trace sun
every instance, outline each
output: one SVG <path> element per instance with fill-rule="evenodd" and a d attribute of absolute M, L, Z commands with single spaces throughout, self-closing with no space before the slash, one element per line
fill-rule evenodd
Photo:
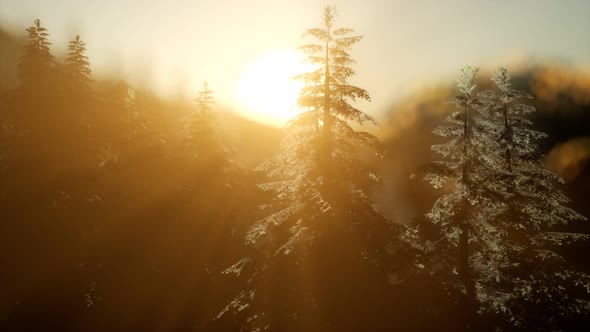
<path fill-rule="evenodd" d="M 293 50 L 281 50 L 267 53 L 249 64 L 242 73 L 237 86 L 237 99 L 244 115 L 257 121 L 279 126 L 283 125 L 296 114 L 295 109 L 297 99 L 303 83 L 289 79 L 293 76 L 310 70 L 311 66 L 303 63 L 304 56 Z"/>

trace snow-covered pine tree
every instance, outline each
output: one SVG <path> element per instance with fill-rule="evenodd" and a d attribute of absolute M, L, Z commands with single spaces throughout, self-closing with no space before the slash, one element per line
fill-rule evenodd
<path fill-rule="evenodd" d="M 461 70 L 461 75 L 457 83 L 460 93 L 449 100 L 459 109 L 446 118 L 445 124 L 434 129 L 433 134 L 451 139 L 445 143 L 432 146 L 432 150 L 442 156 L 445 160 L 434 162 L 427 166 L 427 171 L 424 179 L 436 188 L 447 186 L 448 190 L 435 203 L 432 209 L 427 215 L 427 220 L 440 226 L 440 239 L 432 243 L 426 243 L 426 256 L 435 259 L 429 265 L 444 266 L 443 272 L 448 273 L 441 278 L 447 286 L 460 288 L 470 298 L 474 298 L 474 277 L 470 260 L 472 244 L 477 233 L 475 228 L 483 222 L 480 211 L 484 203 L 481 183 L 485 180 L 485 167 L 481 160 L 484 155 L 481 128 L 483 124 L 477 111 L 480 107 L 480 102 L 472 96 L 475 88 L 475 77 L 479 69 L 467 66 Z"/>
<path fill-rule="evenodd" d="M 436 238 L 425 239 L 419 236 L 413 239 L 419 250 L 416 273 L 426 273 L 444 287 L 453 300 L 460 304 L 458 308 L 464 317 L 464 326 L 473 328 L 477 321 L 476 305 L 477 299 L 477 281 L 480 276 L 473 259 L 493 234 L 486 231 L 490 216 L 495 214 L 498 200 L 494 192 L 489 189 L 488 166 L 488 158 L 497 159 L 488 153 L 495 150 L 490 145 L 499 144 L 489 140 L 485 134 L 490 124 L 488 119 L 481 115 L 486 106 L 474 94 L 477 68 L 465 66 L 457 83 L 460 93 L 448 100 L 458 108 L 447 117 L 444 124 L 434 129 L 433 133 L 449 140 L 445 143 L 433 145 L 432 150 L 443 157 L 443 160 L 433 162 L 426 166 L 424 180 L 428 182 L 436 189 L 443 188 L 444 192 L 437 200 L 430 212 L 426 213 L 426 221 L 434 226 L 438 230 Z"/>
<path fill-rule="evenodd" d="M 436 135 L 452 138 L 447 143 L 433 146 L 434 150 L 447 160 L 435 162 L 428 166 L 430 172 L 423 178 L 437 188 L 448 188 L 427 215 L 427 220 L 440 226 L 440 238 L 424 242 L 421 266 L 428 267 L 430 274 L 439 278 L 449 291 L 459 290 L 466 295 L 467 304 L 477 310 L 478 314 L 491 317 L 501 314 L 511 326 L 529 327 L 534 325 L 532 313 L 547 310 L 540 325 L 549 324 L 589 310 L 588 301 L 574 297 L 571 289 L 581 286 L 590 287 L 588 276 L 569 268 L 561 255 L 553 250 L 554 246 L 584 238 L 584 235 L 555 231 L 569 222 L 584 218 L 564 205 L 569 199 L 553 186 L 562 179 L 543 167 L 535 141 L 546 135 L 528 128 L 531 123 L 526 115 L 535 110 L 532 106 L 512 102 L 529 96 L 526 92 L 511 89 L 507 70 L 501 69 L 493 78 L 501 92 L 485 91 L 474 97 L 476 69 L 465 67 L 458 83 L 461 94 L 450 100 L 462 110 L 450 115 L 446 121 L 449 125 L 441 126 L 433 130 Z M 466 313 L 469 325 L 475 323 L 470 313 Z"/>
<path fill-rule="evenodd" d="M 86 43 L 80 39 L 80 35 L 76 35 L 74 40 L 69 42 L 67 56 L 65 60 L 66 78 L 73 88 L 79 91 L 84 91 L 89 89 L 89 83 L 93 81 L 90 78 L 91 72 L 88 56 L 86 56 Z"/>
<path fill-rule="evenodd" d="M 352 35 L 353 29 L 334 27 L 335 7 L 325 6 L 321 27 L 307 30 L 303 37 L 312 37 L 316 41 L 299 47 L 307 56 L 307 61 L 315 66 L 313 70 L 294 77 L 305 83 L 298 100 L 301 112 L 285 125 L 280 154 L 256 167 L 256 171 L 264 173 L 270 181 L 259 185 L 262 190 L 270 194 L 272 198 L 259 208 L 266 216 L 254 223 L 247 232 L 245 241 L 253 250 L 252 255 L 241 260 L 224 272 L 239 275 L 248 270 L 248 287 L 220 312 L 218 319 L 228 311 L 236 313 L 268 301 L 268 288 L 277 286 L 265 284 L 263 280 L 270 280 L 274 265 L 285 264 L 300 272 L 310 267 L 310 261 L 325 259 L 323 269 L 315 271 L 313 284 L 322 284 L 321 278 L 329 279 L 321 291 L 340 285 L 347 288 L 339 288 L 340 295 L 357 291 L 349 281 L 361 268 L 350 272 L 343 266 L 360 260 L 377 266 L 387 244 L 395 243 L 393 227 L 384 215 L 380 212 L 367 192 L 369 186 L 382 183 L 381 177 L 358 158 L 359 148 L 381 155 L 380 141 L 369 133 L 355 130 L 351 124 L 376 124 L 375 119 L 351 105 L 357 99 L 370 101 L 369 94 L 364 89 L 351 85 L 347 80 L 355 73 L 351 66 L 354 62 L 349 53 L 352 46 L 361 40 L 362 36 Z M 305 309 L 313 310 L 317 294 L 311 295 L 297 285 L 298 280 L 273 280 L 289 291 L 284 296 L 284 303 L 295 303 L 297 298 L 308 304 Z M 260 324 L 263 328 L 267 323 L 253 323 L 265 319 L 255 308 L 248 315 L 250 324 Z M 310 316 L 297 311 L 295 307 L 286 307 L 292 316 L 300 318 L 299 323 Z M 369 281 L 363 281 L 366 290 L 372 286 Z"/>
<path fill-rule="evenodd" d="M 589 238 L 582 234 L 564 232 L 565 227 L 568 223 L 586 218 L 566 206 L 569 200 L 555 185 L 564 182 L 558 175 L 544 168 L 537 141 L 546 137 L 544 133 L 530 129 L 532 123 L 528 116 L 536 109 L 532 106 L 518 101 L 532 98 L 527 92 L 513 89 L 510 82 L 510 76 L 506 68 L 499 68 L 492 78 L 499 91 L 485 91 L 477 94 L 487 106 L 481 115 L 486 118 L 487 127 L 485 132 L 488 187 L 500 200 L 496 210 L 484 216 L 486 225 L 479 230 L 484 240 L 482 246 L 470 257 L 477 274 L 475 284 L 480 313 L 502 314 L 513 325 L 525 328 L 539 324 L 544 327 L 553 324 L 558 327 L 573 316 L 590 314 L 590 302 L 576 295 L 576 288 L 581 285 L 590 293 L 590 279 L 588 275 L 574 270 L 556 248 L 564 244 Z"/>
<path fill-rule="evenodd" d="M 19 77 L 23 86 L 28 89 L 36 89 L 47 84 L 52 77 L 55 64 L 55 59 L 51 53 L 49 47 L 51 44 L 48 39 L 49 35 L 46 28 L 42 27 L 39 19 L 35 19 L 34 25 L 26 29 L 27 33 L 26 43 L 24 47 L 24 53 L 21 57 L 18 66 L 18 71 Z"/>

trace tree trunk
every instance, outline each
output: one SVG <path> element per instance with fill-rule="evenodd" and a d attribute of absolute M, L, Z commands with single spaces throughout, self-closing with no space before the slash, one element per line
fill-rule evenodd
<path fill-rule="evenodd" d="M 332 123 L 331 118 L 330 76 L 329 51 L 329 44 L 327 41 L 325 44 L 326 49 L 325 54 L 325 66 L 324 89 L 323 121 L 320 155 L 319 157 L 321 173 L 324 180 L 324 184 L 329 203 L 334 204 L 337 199 L 335 199 L 333 190 L 335 179 L 335 175 L 332 169 L 332 138 L 331 127 Z"/>
<path fill-rule="evenodd" d="M 506 148 L 505 154 L 505 158 L 507 165 L 507 171 L 512 174 L 512 163 L 511 152 L 508 146 Z M 508 136 L 510 127 L 509 129 L 507 110 L 507 106 L 505 103 L 504 106 L 503 113 L 504 117 L 505 131 L 506 135 Z M 508 137 L 507 137 L 507 141 L 509 141 L 509 137 Z"/>
<path fill-rule="evenodd" d="M 460 233 L 458 256 L 459 254 L 459 273 L 461 281 L 465 288 L 468 296 L 471 299 L 474 295 L 474 286 L 471 277 L 469 262 L 469 246 L 468 242 L 469 236 L 469 226 L 464 222 L 460 224 L 461 235 Z"/>
<path fill-rule="evenodd" d="M 463 199 L 463 212 L 461 216 L 462 220 L 459 221 L 459 227 L 461 231 L 460 235 L 458 253 L 459 271 L 460 279 L 466 290 L 467 294 L 471 300 L 474 296 L 474 290 L 473 283 L 471 279 L 469 261 L 469 227 L 468 220 L 470 204 L 465 196 Z M 465 139 L 463 155 L 462 180 L 464 186 L 469 188 L 469 176 L 467 166 L 467 161 L 468 125 L 468 118 L 467 107 L 464 110 L 464 134 Z"/>
<path fill-rule="evenodd" d="M 325 54 L 325 69 L 324 88 L 323 131 L 323 137 L 324 155 L 323 157 L 327 160 L 331 159 L 331 133 L 330 94 L 330 80 L 329 49 L 329 45 L 327 41 L 325 44 L 326 51 Z"/>
<path fill-rule="evenodd" d="M 471 274 L 471 270 L 469 262 L 469 236 L 470 226 L 468 220 L 470 213 L 470 203 L 464 196 L 462 212 L 459 217 L 463 220 L 459 220 L 460 235 L 459 240 L 458 256 L 459 278 L 461 283 L 465 289 L 467 297 L 465 303 L 465 321 L 468 330 L 478 331 L 480 327 L 478 323 L 477 316 L 475 309 L 475 289 Z M 468 133 L 468 108 L 464 108 L 464 136 L 465 140 L 463 150 L 462 183 L 468 190 L 470 185 L 467 160 L 468 158 L 468 145 L 469 140 Z"/>

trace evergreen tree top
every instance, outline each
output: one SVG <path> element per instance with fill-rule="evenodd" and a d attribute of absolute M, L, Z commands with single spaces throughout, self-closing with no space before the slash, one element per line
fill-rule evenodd
<path fill-rule="evenodd" d="M 495 71 L 491 79 L 502 92 L 505 93 L 510 89 L 510 84 L 511 86 L 510 80 L 511 78 L 506 67 L 501 67 L 496 71 Z"/>
<path fill-rule="evenodd" d="M 457 86 L 462 93 L 467 96 L 471 96 L 472 92 L 476 88 L 475 79 L 476 76 L 479 71 L 479 67 L 474 67 L 466 65 L 465 67 L 461 69 L 461 73 L 460 77 L 457 81 Z"/>
<path fill-rule="evenodd" d="M 349 84 L 347 80 L 355 74 L 355 70 L 351 67 L 355 62 L 349 52 L 353 45 L 361 40 L 363 36 L 355 35 L 349 35 L 355 30 L 348 28 L 333 29 L 335 20 L 335 8 L 331 6 L 326 6 L 323 13 L 321 27 L 309 29 L 303 34 L 303 38 L 310 37 L 315 40 L 301 46 L 297 49 L 306 55 L 304 62 L 313 65 L 313 70 L 292 77 L 306 84 L 302 89 L 297 102 L 300 107 L 304 109 L 317 111 L 329 109 L 331 116 L 362 124 L 366 122 L 376 124 L 375 119 L 350 104 L 357 100 L 371 101 L 369 93 L 364 89 Z"/>
<path fill-rule="evenodd" d="M 203 88 L 202 90 L 197 93 L 199 93 L 198 97 L 194 99 L 201 108 L 202 112 L 208 110 L 209 106 L 210 105 L 215 104 L 214 95 L 214 91 L 209 88 L 209 84 L 206 80 L 203 83 Z"/>
<path fill-rule="evenodd" d="M 24 48 L 24 52 L 20 59 L 18 66 L 21 82 L 26 85 L 34 85 L 41 86 L 41 83 L 49 80 L 52 76 L 52 69 L 55 64 L 55 57 L 51 54 L 49 46 L 52 44 L 48 41 L 49 34 L 46 28 L 42 27 L 40 19 L 35 19 L 33 26 L 26 28 L 27 34 L 26 42 Z"/>
<path fill-rule="evenodd" d="M 67 56 L 65 61 L 68 78 L 72 80 L 75 87 L 78 88 L 88 88 L 88 84 L 92 81 L 90 78 L 91 72 L 89 58 L 85 55 L 86 49 L 86 43 L 82 41 L 79 35 L 76 35 L 74 39 L 69 42 Z"/>

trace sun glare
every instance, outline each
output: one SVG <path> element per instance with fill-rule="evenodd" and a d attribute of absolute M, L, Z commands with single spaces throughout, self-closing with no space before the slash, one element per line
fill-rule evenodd
<path fill-rule="evenodd" d="M 299 92 L 303 86 L 303 83 L 289 79 L 293 76 L 309 70 L 312 66 L 302 63 L 304 56 L 292 50 L 270 52 L 262 56 L 248 65 L 242 73 L 237 88 L 237 98 L 243 110 L 244 115 L 257 121 L 279 126 L 283 125 L 296 114 L 295 107 Z"/>

